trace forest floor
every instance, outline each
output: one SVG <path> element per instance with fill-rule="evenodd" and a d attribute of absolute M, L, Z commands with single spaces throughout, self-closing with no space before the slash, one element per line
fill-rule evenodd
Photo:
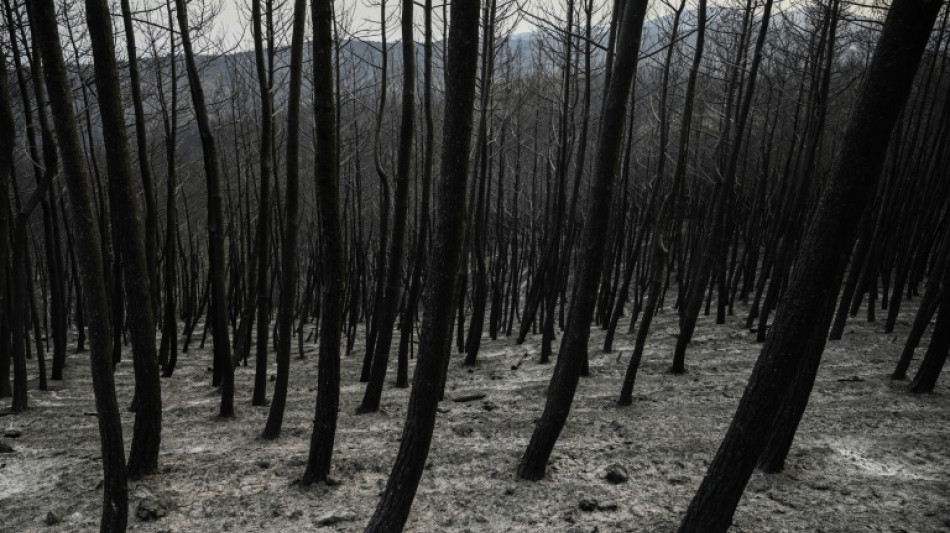
<path fill-rule="evenodd" d="M 514 472 L 541 410 L 552 365 L 538 365 L 539 336 L 517 346 L 510 338 L 484 342 L 476 368 L 463 368 L 455 355 L 427 466 L 406 529 L 413 532 L 674 532 L 728 426 L 761 345 L 741 327 L 743 316 L 730 317 L 728 326 L 714 326 L 710 317 L 701 317 L 687 360 L 688 374 L 677 377 L 667 373 L 677 329 L 675 312 L 667 310 L 656 320 L 636 385 L 634 406 L 617 408 L 616 399 L 632 346 L 632 337 L 619 334 L 613 354 L 601 353 L 602 333 L 598 328 L 592 339 L 591 377 L 582 379 L 568 423 L 554 451 L 546 479 L 539 482 L 516 481 Z M 164 424 L 160 473 L 130 484 L 130 530 L 145 532 L 220 532 L 362 531 L 390 472 L 405 416 L 408 390 L 391 388 L 391 369 L 379 414 L 355 415 L 364 387 L 358 381 L 362 350 L 360 340 L 352 355 L 343 359 L 343 387 L 332 486 L 303 487 L 296 483 L 305 468 L 315 397 L 316 371 L 315 345 L 307 344 L 307 360 L 293 359 L 289 398 L 281 439 L 270 443 L 259 439 L 268 408 L 250 406 L 253 365 L 237 369 L 237 418 L 217 419 L 218 395 L 210 385 L 210 352 L 205 348 L 180 357 L 174 377 L 163 380 Z M 841 341 L 829 343 L 815 389 L 784 473 L 772 475 L 754 474 L 736 513 L 733 532 L 889 532 L 922 533 L 950 532 L 950 390 L 945 377 L 932 395 L 912 395 L 888 377 L 910 325 L 904 319 L 892 335 L 880 333 L 881 325 L 854 320 Z M 0 533 L 97 531 L 101 501 L 99 441 L 86 354 L 69 357 L 66 378 L 46 392 L 30 391 L 30 411 L 0 418 L 0 428 L 19 430 L 22 436 L 3 439 L 15 453 L 0 455 Z M 128 407 L 132 392 L 132 364 L 125 358 L 116 369 L 119 404 Z M 618 464 L 630 475 L 626 483 L 608 483 L 604 472 Z M 141 503 L 165 516 L 145 522 L 135 515 Z M 131 435 L 132 413 L 122 413 L 127 446 Z M 452 399 L 483 392 L 485 398 L 462 403 Z M 46 525 L 51 511 L 60 522 Z"/>

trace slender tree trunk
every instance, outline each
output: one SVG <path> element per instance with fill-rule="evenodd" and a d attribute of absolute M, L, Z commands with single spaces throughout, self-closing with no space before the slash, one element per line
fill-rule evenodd
<path fill-rule="evenodd" d="M 332 0 L 314 0 L 312 4 L 312 16 L 314 27 L 313 51 L 314 63 L 314 101 L 316 128 L 316 154 L 315 179 L 320 202 L 321 238 L 323 261 L 323 283 L 317 396 L 313 432 L 311 438 L 307 467 L 301 481 L 305 484 L 326 481 L 329 477 L 338 412 L 340 389 L 340 347 L 343 312 L 343 292 L 345 281 L 345 254 L 341 221 L 336 132 L 336 109 L 333 80 L 334 76 L 332 58 Z"/>
<path fill-rule="evenodd" d="M 121 10 L 125 34 L 127 58 L 129 71 L 129 81 L 134 112 L 137 153 L 145 207 L 144 217 L 146 258 L 150 284 L 153 317 L 157 317 L 160 309 L 159 282 L 157 263 L 157 209 L 148 149 L 145 119 L 135 36 L 130 0 L 121 0 Z"/>
<path fill-rule="evenodd" d="M 363 399 L 356 413 L 378 412 L 388 361 L 399 298 L 399 286 L 402 279 L 403 261 L 408 213 L 408 198 L 415 114 L 415 44 L 413 40 L 413 10 L 414 0 L 402 0 L 401 26 L 402 30 L 403 74 L 402 112 L 400 127 L 393 211 L 393 230 L 389 250 L 389 262 L 385 280 L 385 287 L 382 300 L 374 304 L 379 308 L 377 315 L 376 336 L 369 379 Z"/>
<path fill-rule="evenodd" d="M 261 103 L 261 130 L 259 150 L 260 158 L 260 174 L 258 214 L 255 243 L 256 269 L 256 283 L 257 335 L 256 364 L 252 405 L 259 406 L 266 404 L 267 363 L 267 346 L 270 304 L 270 292 L 268 288 L 268 267 L 270 235 L 269 222 L 271 214 L 270 201 L 272 167 L 273 116 L 271 89 L 264 58 L 261 0 L 252 0 L 252 12 L 256 70 Z M 250 345 L 250 338 L 245 341 Z"/>
<path fill-rule="evenodd" d="M 938 310 L 933 332 L 928 349 L 909 388 L 912 393 L 928 393 L 932 392 L 950 350 L 950 288 L 950 268 L 945 268 L 943 277 L 944 293 Z"/>
<path fill-rule="evenodd" d="M 124 532 L 127 524 L 128 493 L 122 428 L 116 399 L 112 367 L 112 344 L 109 303 L 95 211 L 93 205 L 90 181 L 86 173 L 74 110 L 70 80 L 65 68 L 57 25 L 56 12 L 52 0 L 38 0 L 29 4 L 46 76 L 46 81 L 70 202 L 70 225 L 76 235 L 75 251 L 82 277 L 85 311 L 88 318 L 92 380 L 99 426 L 103 466 L 103 501 L 100 533 Z"/>
<path fill-rule="evenodd" d="M 287 168 L 284 235 L 281 253 L 281 288 L 278 312 L 278 344 L 276 356 L 277 372 L 273 397 L 267 421 L 262 436 L 270 440 L 279 437 L 286 403 L 289 375 L 289 367 L 297 283 L 297 238 L 299 219 L 298 205 L 299 183 L 300 110 L 304 35 L 307 16 L 306 9 L 306 0 L 294 0 L 290 67 L 291 74 L 288 99 L 287 134 Z M 301 313 L 301 328 L 304 317 Z"/>
<path fill-rule="evenodd" d="M 412 274 L 407 302 L 402 319 L 398 357 L 396 387 L 408 387 L 408 353 L 413 334 L 413 327 L 418 304 L 422 289 L 422 276 L 425 265 L 427 242 L 429 236 L 431 184 L 432 180 L 434 136 L 434 123 L 432 111 L 432 39 L 431 0 L 425 0 L 424 15 L 424 33 L 423 110 L 425 123 L 424 154 L 421 199 L 418 222 L 417 239 Z"/>
<path fill-rule="evenodd" d="M 458 272 L 465 216 L 466 197 L 478 51 L 479 5 L 478 0 L 455 0 L 451 5 L 450 25 L 447 51 L 441 180 L 438 189 L 439 196 L 432 246 L 427 261 L 427 282 L 422 329 L 417 362 L 406 420 L 396 459 L 385 490 L 366 529 L 367 533 L 397 533 L 403 530 L 427 459 L 436 417 L 442 367 L 449 354 L 456 279 Z"/>
<path fill-rule="evenodd" d="M 205 97 L 193 51 L 188 20 L 186 0 L 175 0 L 178 23 L 195 116 L 197 122 L 202 147 L 207 191 L 208 231 L 210 266 L 209 280 L 211 297 L 209 313 L 209 319 L 214 337 L 214 360 L 221 373 L 221 397 L 220 416 L 225 418 L 234 416 L 234 368 L 231 358 L 230 349 L 224 244 L 224 231 L 222 207 L 221 182 L 216 144 L 205 102 Z"/>
<path fill-rule="evenodd" d="M 575 300 L 562 341 L 558 360 L 550 385 L 544 412 L 536 426 L 518 469 L 518 477 L 528 480 L 540 480 L 544 475 L 546 464 L 569 413 L 587 351 L 591 324 L 596 304 L 597 288 L 604 262 L 614 178 L 619 165 L 623 137 L 616 132 L 623 131 L 627 112 L 627 103 L 636 74 L 641 37 L 647 6 L 647 0 L 627 0 L 622 14 L 614 14 L 619 18 L 617 50 L 613 66 L 610 85 L 606 90 L 594 163 L 593 181 L 587 207 L 587 219 L 582 238 L 583 248 L 574 291 Z"/>

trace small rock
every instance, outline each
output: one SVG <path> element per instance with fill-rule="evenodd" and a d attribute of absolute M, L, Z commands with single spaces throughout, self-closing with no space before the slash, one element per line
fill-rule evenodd
<path fill-rule="evenodd" d="M 136 510 L 136 515 L 139 520 L 144 521 L 152 521 L 166 516 L 167 512 L 164 506 L 155 500 L 149 499 L 145 499 L 140 502 Z"/>
<path fill-rule="evenodd" d="M 619 484 L 628 482 L 629 476 L 627 470 L 622 466 L 618 464 L 612 464 L 606 469 L 605 479 L 612 484 Z"/>
<path fill-rule="evenodd" d="M 357 517 L 354 513 L 347 511 L 340 511 L 332 511 L 317 518 L 314 522 L 318 527 L 327 526 L 342 522 L 354 521 Z"/>
<path fill-rule="evenodd" d="M 483 409 L 486 411 L 490 412 L 496 409 L 497 409 L 497 405 L 490 401 L 486 401 L 483 405 Z"/>
<path fill-rule="evenodd" d="M 596 506 L 597 510 L 602 511 L 608 512 L 612 512 L 617 511 L 619 507 L 616 502 L 607 502 L 603 503 L 598 503 Z"/>
<path fill-rule="evenodd" d="M 598 504 L 597 500 L 593 499 L 581 499 L 579 503 L 579 510 L 586 512 L 592 512 L 596 510 Z"/>
<path fill-rule="evenodd" d="M 54 511 L 49 511 L 46 516 L 45 523 L 50 526 L 58 524 L 62 521 L 62 516 L 58 513 Z"/>
<path fill-rule="evenodd" d="M 2 441 L 0 441 L 0 454 L 7 454 L 14 453 L 14 449 L 9 445 L 6 443 Z"/>
<path fill-rule="evenodd" d="M 10 428 L 12 429 L 7 429 L 4 433 L 4 437 L 13 439 L 18 438 L 22 436 L 22 431 L 18 429 L 16 429 Z"/>
<path fill-rule="evenodd" d="M 473 427 L 466 425 L 456 426 L 452 428 L 453 433 L 460 437 L 466 437 L 470 436 L 473 432 Z"/>
<path fill-rule="evenodd" d="M 749 489 L 757 493 L 761 493 L 766 491 L 770 488 L 770 484 L 768 479 L 764 476 L 757 476 L 750 481 L 749 485 Z"/>
<path fill-rule="evenodd" d="M 292 520 L 296 520 L 300 518 L 303 514 L 302 510 L 297 509 L 290 513 L 289 518 Z"/>
<path fill-rule="evenodd" d="M 266 469 L 270 468 L 271 464 L 270 461 L 265 460 L 261 460 L 257 462 L 257 466 L 262 469 Z"/>
<path fill-rule="evenodd" d="M 461 394 L 453 398 L 453 401 L 457 403 L 464 403 L 478 400 L 482 399 L 486 397 L 485 393 L 476 392 L 476 393 Z"/>

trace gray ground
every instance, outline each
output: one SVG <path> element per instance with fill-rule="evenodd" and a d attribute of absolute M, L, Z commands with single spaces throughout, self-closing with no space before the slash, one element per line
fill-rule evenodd
<path fill-rule="evenodd" d="M 614 405 L 633 339 L 620 334 L 613 355 L 599 352 L 602 336 L 598 329 L 592 342 L 592 377 L 582 380 L 571 416 L 552 457 L 548 477 L 540 482 L 517 482 L 513 473 L 541 408 L 552 365 L 537 365 L 538 337 L 518 347 L 510 339 L 484 342 L 478 368 L 464 369 L 454 360 L 426 471 L 406 531 L 487 532 L 673 532 L 727 427 L 759 349 L 737 315 L 722 327 L 702 316 L 687 361 L 687 376 L 666 374 L 676 333 L 675 313 L 668 310 L 655 322 L 631 408 Z M 333 474 L 339 485 L 304 488 L 294 483 L 305 467 L 315 395 L 316 361 L 311 344 L 307 360 L 293 359 L 289 400 L 282 437 L 276 443 L 259 440 L 268 409 L 249 405 L 253 366 L 237 369 L 238 418 L 227 421 L 216 419 L 218 397 L 210 385 L 210 351 L 197 351 L 182 357 L 174 377 L 163 381 L 165 411 L 161 473 L 130 485 L 130 530 L 143 532 L 362 531 L 388 476 L 404 419 L 408 391 L 386 387 L 381 414 L 354 416 L 363 388 L 357 381 L 362 350 L 359 342 L 353 356 L 344 359 L 342 401 Z M 909 327 L 904 320 L 893 335 L 880 334 L 880 325 L 852 322 L 842 341 L 829 344 L 812 399 L 784 474 L 755 474 L 738 509 L 732 531 L 751 533 L 778 532 L 950 532 L 950 403 L 946 375 L 933 395 L 916 396 L 905 393 L 906 383 L 887 379 Z M 53 382 L 51 392 L 30 391 L 30 411 L 0 418 L 0 427 L 22 431 L 21 437 L 4 439 L 16 452 L 0 456 L 0 532 L 68 532 L 97 530 L 101 494 L 98 438 L 86 355 L 70 357 L 65 382 Z M 120 405 L 127 406 L 131 398 L 132 366 L 124 360 L 116 370 Z M 626 483 L 608 483 L 604 472 L 614 464 L 630 473 Z M 142 502 L 166 515 L 146 522 L 134 516 Z M 486 393 L 485 399 L 459 404 L 450 399 L 472 392 Z M 126 442 L 131 434 L 132 415 L 124 412 Z M 45 524 L 50 511 L 62 519 L 55 525 Z"/>

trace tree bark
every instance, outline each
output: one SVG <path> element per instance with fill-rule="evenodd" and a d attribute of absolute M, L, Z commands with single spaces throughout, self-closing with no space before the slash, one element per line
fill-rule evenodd
<path fill-rule="evenodd" d="M 475 80 L 478 52 L 479 2 L 475 0 L 455 0 L 451 5 L 445 81 L 445 101 L 441 177 L 438 187 L 438 199 L 432 247 L 427 259 L 427 283 L 420 344 L 407 415 L 398 453 L 385 490 L 366 529 L 367 533 L 397 533 L 403 530 L 427 459 L 436 417 L 442 367 L 449 354 L 456 278 L 458 273 L 465 213 L 465 206 L 475 91 Z"/>
<path fill-rule="evenodd" d="M 790 279 L 785 298 L 778 309 L 772 330 L 757 362 L 734 419 L 716 455 L 679 528 L 680 533 L 718 533 L 727 531 L 745 486 L 773 430 L 773 420 L 790 390 L 803 354 L 809 352 L 808 344 L 818 337 L 821 348 L 833 315 L 835 300 L 861 214 L 879 178 L 891 132 L 911 88 L 916 70 L 942 2 L 938 0 L 922 1 L 894 0 L 847 129 L 833 175 L 826 184 L 816 211 L 806 229 L 800 256 Z"/>
<path fill-rule="evenodd" d="M 518 468 L 518 477 L 528 480 L 540 480 L 544 475 L 547 461 L 567 418 L 578 383 L 582 366 L 587 354 L 591 323 L 596 304 L 597 288 L 604 262 L 613 186 L 624 138 L 616 132 L 623 131 L 627 112 L 627 103 L 636 74 L 641 37 L 647 5 L 647 0 L 627 0 L 619 25 L 617 48 L 612 71 L 611 83 L 606 92 L 594 162 L 593 180 L 587 207 L 587 218 L 582 237 L 583 248 L 574 293 L 575 299 L 562 340 L 557 364 L 550 382 L 546 405 Z"/>
<path fill-rule="evenodd" d="M 46 81 L 70 202 L 70 225 L 76 236 L 75 247 L 84 293 L 84 306 L 88 322 L 92 379 L 98 419 L 103 465 L 103 501 L 100 533 L 125 532 L 127 521 L 128 496 L 124 445 L 118 405 L 116 400 L 113 375 L 111 318 L 98 226 L 92 198 L 90 181 L 86 172 L 73 104 L 70 80 L 65 68 L 57 25 L 56 12 L 52 0 L 38 0 L 29 4 L 46 75 Z"/>
<path fill-rule="evenodd" d="M 211 298 L 209 312 L 209 320 L 214 338 L 214 362 L 222 374 L 220 416 L 226 418 L 234 416 L 234 368 L 230 353 L 230 349 L 224 244 L 224 231 L 222 207 L 221 182 L 216 144 L 205 102 L 205 98 L 196 61 L 194 56 L 189 27 L 186 0 L 175 0 L 178 23 L 195 116 L 201 141 L 206 181 L 210 269 L 209 278 Z"/>
<path fill-rule="evenodd" d="M 340 210 L 340 199 L 336 134 L 336 109 L 333 80 L 334 76 L 332 58 L 332 0 L 314 0 L 312 4 L 312 16 L 314 27 L 313 49 L 314 65 L 314 101 L 316 128 L 316 157 L 315 180 L 318 193 L 321 222 L 321 243 L 323 259 L 323 283 L 317 393 L 313 433 L 311 437 L 307 467 L 302 479 L 303 484 L 326 481 L 330 471 L 338 413 L 340 390 L 340 348 L 343 313 L 343 292 L 345 280 L 345 257 Z"/>
<path fill-rule="evenodd" d="M 133 184 L 120 83 L 108 3 L 104 0 L 86 0 L 86 15 L 94 58 L 95 77 L 109 176 L 110 197 L 116 202 L 112 209 L 116 222 L 124 272 L 125 298 L 129 301 L 126 323 L 131 333 L 135 379 L 135 421 L 128 466 L 128 476 L 133 479 L 157 472 L 161 437 L 161 391 L 155 339 L 155 325 L 152 305 L 136 305 L 137 301 L 151 303 L 152 295 L 144 231 Z"/>

